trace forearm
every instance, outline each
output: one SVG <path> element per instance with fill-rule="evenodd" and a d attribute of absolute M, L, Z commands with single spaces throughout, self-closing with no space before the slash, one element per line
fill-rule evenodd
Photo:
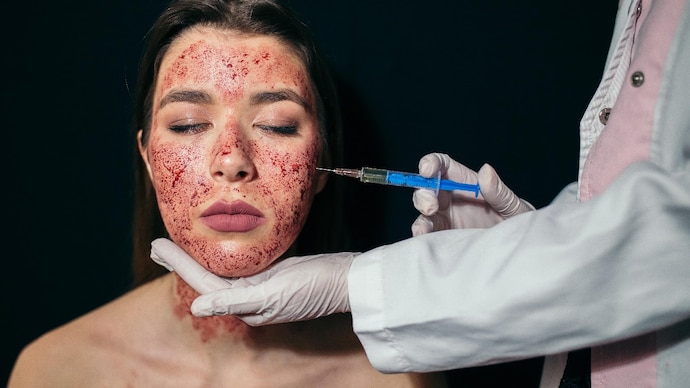
<path fill-rule="evenodd" d="M 455 230 L 432 233 L 364 253 L 354 261 L 349 279 L 354 326 L 374 365 L 384 371 L 425 371 L 473 366 L 558 352 L 633 335 L 668 325 L 690 315 L 690 286 L 687 281 L 690 276 L 690 193 L 687 175 L 672 177 L 648 164 L 640 163 L 625 173 L 600 197 L 581 204 L 562 199 L 541 210 L 520 215 L 489 229 Z"/>

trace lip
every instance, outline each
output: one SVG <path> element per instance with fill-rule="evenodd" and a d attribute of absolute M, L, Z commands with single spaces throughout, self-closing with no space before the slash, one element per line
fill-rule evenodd
<path fill-rule="evenodd" d="M 201 222 L 208 227 L 218 232 L 247 232 L 252 230 L 265 223 L 266 219 L 262 212 L 250 205 L 242 201 L 238 200 L 233 202 L 221 201 L 215 202 L 201 214 Z"/>

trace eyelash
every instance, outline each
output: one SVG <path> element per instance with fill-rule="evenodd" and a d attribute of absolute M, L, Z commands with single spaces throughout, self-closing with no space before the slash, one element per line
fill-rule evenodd
<path fill-rule="evenodd" d="M 256 125 L 260 128 L 267 131 L 274 132 L 281 135 L 293 135 L 297 133 L 297 126 L 276 126 L 260 125 Z"/>
<path fill-rule="evenodd" d="M 203 131 L 208 128 L 209 124 L 201 123 L 200 124 L 178 125 L 172 125 L 168 128 L 172 131 L 176 133 L 184 133 L 195 134 Z"/>
<path fill-rule="evenodd" d="M 201 132 L 208 128 L 209 124 L 203 123 L 198 124 L 178 125 L 173 125 L 169 126 L 169 130 L 176 133 L 196 134 Z M 297 126 L 278 126 L 260 125 L 256 125 L 263 130 L 273 132 L 280 135 L 293 135 L 297 133 Z"/>

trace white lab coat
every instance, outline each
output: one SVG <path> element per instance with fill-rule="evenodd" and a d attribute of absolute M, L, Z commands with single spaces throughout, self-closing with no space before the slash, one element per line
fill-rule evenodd
<path fill-rule="evenodd" d="M 630 163 L 603 192 L 586 201 L 579 201 L 577 182 L 566 187 L 547 207 L 511 218 L 489 229 L 460 229 L 431 233 L 362 253 L 354 261 L 348 277 L 354 328 L 375 368 L 387 372 L 447 370 L 556 354 L 585 347 L 614 342 L 646 333 L 656 333 L 657 387 L 690 386 L 690 7 L 686 4 L 668 56 L 655 109 L 649 160 Z M 626 19 L 618 15 L 614 41 Z M 622 11 L 635 4 L 628 0 L 619 6 Z"/>

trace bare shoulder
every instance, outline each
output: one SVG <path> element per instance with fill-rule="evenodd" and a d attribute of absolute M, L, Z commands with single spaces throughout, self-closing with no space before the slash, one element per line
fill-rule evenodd
<path fill-rule="evenodd" d="M 128 351 L 125 339 L 130 339 L 136 331 L 138 319 L 136 313 L 141 310 L 140 303 L 152 291 L 144 285 L 92 311 L 46 333 L 36 339 L 25 347 L 18 356 L 10 376 L 8 388 L 43 386 L 79 386 L 103 377 L 122 353 Z"/>
<path fill-rule="evenodd" d="M 60 383 L 67 382 L 70 374 L 75 374 L 73 367 L 78 361 L 79 353 L 74 351 L 82 341 L 82 336 L 70 334 L 78 332 L 75 323 L 72 322 L 44 334 L 25 347 L 21 352 L 16 361 L 9 380 L 8 387 L 19 387 L 42 386 L 49 382 Z"/>

